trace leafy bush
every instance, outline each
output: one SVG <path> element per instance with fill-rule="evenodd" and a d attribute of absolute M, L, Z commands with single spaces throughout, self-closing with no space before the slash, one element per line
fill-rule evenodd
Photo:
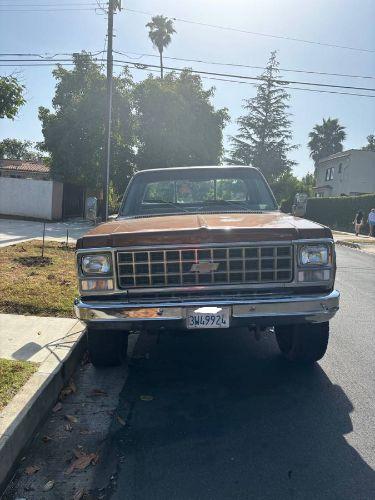
<path fill-rule="evenodd" d="M 353 232 L 353 221 L 356 213 L 360 210 L 363 212 L 366 224 L 368 214 L 372 208 L 375 208 L 375 193 L 368 195 L 334 197 L 324 198 L 309 198 L 307 202 L 306 218 L 328 226 L 334 229 Z"/>

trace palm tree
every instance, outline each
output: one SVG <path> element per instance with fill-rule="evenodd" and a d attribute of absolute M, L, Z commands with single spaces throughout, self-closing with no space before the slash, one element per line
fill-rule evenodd
<path fill-rule="evenodd" d="M 308 146 L 310 150 L 310 157 L 314 160 L 315 164 L 321 159 L 328 156 L 343 150 L 343 145 L 342 143 L 346 137 L 345 127 L 340 125 L 337 119 L 327 118 L 329 119 L 323 119 L 323 123 L 315 125 L 313 129 L 309 134 L 309 139 Z"/>
<path fill-rule="evenodd" d="M 152 17 L 151 22 L 147 23 L 146 26 L 149 30 L 149 37 L 153 44 L 157 49 L 159 51 L 160 59 L 161 78 L 163 79 L 163 57 L 162 57 L 164 48 L 168 46 L 171 42 L 171 35 L 176 32 L 173 26 L 173 21 L 162 15 L 159 15 Z"/>

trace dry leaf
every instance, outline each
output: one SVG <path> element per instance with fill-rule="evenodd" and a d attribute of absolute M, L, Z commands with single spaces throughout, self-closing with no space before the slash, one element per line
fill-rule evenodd
<path fill-rule="evenodd" d="M 52 438 L 50 436 L 46 435 L 42 437 L 42 441 L 45 443 L 46 443 L 52 440 Z"/>
<path fill-rule="evenodd" d="M 126 424 L 125 420 L 120 416 L 117 416 L 117 421 L 123 426 L 127 425 Z"/>
<path fill-rule="evenodd" d="M 141 395 L 140 398 L 142 401 L 151 401 L 155 398 L 153 396 L 149 395 Z"/>
<path fill-rule="evenodd" d="M 60 391 L 59 398 L 61 400 L 63 400 L 69 395 L 77 392 L 77 388 L 73 380 L 72 379 L 68 382 L 70 383 Z"/>
<path fill-rule="evenodd" d="M 54 480 L 51 480 L 47 482 L 43 487 L 43 491 L 46 492 L 51 490 L 54 486 L 55 482 Z"/>
<path fill-rule="evenodd" d="M 81 435 L 88 435 L 93 434 L 96 432 L 88 429 L 81 429 L 80 432 Z"/>
<path fill-rule="evenodd" d="M 72 500 L 81 500 L 83 497 L 85 493 L 85 490 L 83 489 L 81 489 L 77 491 L 74 495 Z"/>
<path fill-rule="evenodd" d="M 25 473 L 28 475 L 32 475 L 39 471 L 41 468 L 40 466 L 34 465 L 30 465 L 32 466 L 28 466 L 25 470 Z"/>
<path fill-rule="evenodd" d="M 92 453 L 86 454 L 82 453 L 70 466 L 67 470 L 65 474 L 70 474 L 75 470 L 83 470 L 87 468 L 91 463 L 96 464 L 98 459 L 98 455 L 96 453 Z"/>
<path fill-rule="evenodd" d="M 64 416 L 66 420 L 67 420 L 71 423 L 76 423 L 78 422 L 78 418 L 72 415 L 65 414 L 67 415 Z"/>
<path fill-rule="evenodd" d="M 55 413 L 61 410 L 63 406 L 61 402 L 59 402 L 53 407 L 52 411 Z"/>
<path fill-rule="evenodd" d="M 94 388 L 91 392 L 91 396 L 107 396 L 107 393 L 103 390 L 96 388 Z"/>

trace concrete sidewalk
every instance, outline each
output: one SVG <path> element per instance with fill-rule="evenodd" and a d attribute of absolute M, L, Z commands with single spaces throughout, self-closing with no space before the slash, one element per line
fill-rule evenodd
<path fill-rule="evenodd" d="M 370 254 L 375 254 L 375 237 L 371 237 L 367 235 L 361 235 L 357 236 L 353 233 L 338 231 L 333 231 L 333 236 L 336 243 L 345 246 L 356 248 Z"/>
<path fill-rule="evenodd" d="M 43 234 L 43 222 L 6 219 L 0 219 L 0 247 L 9 245 L 33 239 L 41 239 Z M 46 231 L 45 236 L 47 240 L 58 241 L 66 241 L 68 231 L 69 241 L 73 243 L 80 237 L 93 227 L 93 223 L 87 221 L 74 219 L 69 221 L 61 222 L 50 222 L 46 223 Z"/>
<path fill-rule="evenodd" d="M 9 476 L 16 461 L 22 451 L 28 443 L 36 429 L 57 399 L 60 391 L 67 382 L 81 359 L 85 348 L 85 327 L 82 323 L 75 319 L 56 318 L 0 314 L 0 358 L 31 361 L 39 364 L 38 370 L 26 383 L 7 406 L 0 413 L 0 492 Z"/>
<path fill-rule="evenodd" d="M 27 316 L 8 314 L 0 314 L 0 358 L 17 360 L 30 361 L 41 364 L 47 359 L 50 354 L 57 350 L 70 349 L 80 333 L 85 328 L 77 319 L 47 317 Z"/>

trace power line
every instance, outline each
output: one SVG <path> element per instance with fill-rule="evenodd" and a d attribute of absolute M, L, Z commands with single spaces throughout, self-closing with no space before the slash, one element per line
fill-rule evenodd
<path fill-rule="evenodd" d="M 288 90 L 295 90 L 318 93 L 336 94 L 362 97 L 375 98 L 375 95 L 349 92 L 344 92 L 329 90 L 316 89 L 296 87 L 287 85 Z M 47 61 L 35 63 L 26 63 L 22 62 L 19 64 L 6 64 L 0 63 L 0 66 L 13 67 L 42 67 L 44 66 L 48 67 L 55 66 L 58 64 L 62 66 L 74 66 L 74 62 L 63 62 L 55 59 L 52 63 Z M 114 67 L 123 67 L 125 63 L 131 65 L 133 69 L 159 73 L 159 71 L 151 68 L 158 68 L 158 65 L 150 65 L 144 64 L 140 65 L 131 61 L 123 61 L 115 60 Z M 210 75 L 212 73 L 203 72 L 204 76 L 201 76 L 202 79 L 249 85 L 256 87 L 257 83 L 252 83 L 248 81 L 235 80 L 228 78 L 218 78 L 206 75 Z M 181 72 L 187 70 L 183 68 L 173 68 L 173 71 L 177 71 Z M 189 72 L 198 74 L 202 73 L 194 70 L 188 69 Z M 242 76 L 238 77 L 235 75 L 233 76 L 237 78 L 252 78 Z M 98 59 L 93 59 L 93 61 L 101 61 Z M 164 68 L 171 70 L 170 66 Z M 281 82 L 287 83 L 285 80 Z"/>
<path fill-rule="evenodd" d="M 187 68 L 191 72 L 196 74 L 213 76 L 235 78 L 246 80 L 258 81 L 271 81 L 276 84 L 281 85 L 288 85 L 293 84 L 317 87 L 321 87 L 334 88 L 348 90 L 358 90 L 362 91 L 375 92 L 375 88 L 358 87 L 347 85 L 341 85 L 329 83 L 310 82 L 295 80 L 289 80 L 273 79 L 243 75 L 227 73 L 220 73 L 201 70 L 196 70 L 192 68 Z M 40 59 L 27 59 L 20 60 L 14 59 L 3 59 L 2 62 L 7 63 L 11 62 L 31 63 L 40 62 Z M 45 61 L 58 63 L 71 61 L 71 59 L 47 59 L 46 57 Z M 114 62 L 133 65 L 138 64 L 131 61 L 123 60 L 119 59 L 115 59 Z M 186 68 L 181 68 L 166 66 L 164 68 L 173 71 L 184 71 Z M 141 64 L 146 68 L 160 68 L 159 65 L 146 63 L 148 64 Z M 13 64 L 9 66 L 18 66 L 19 64 Z M 93 61 L 97 61 L 97 59 L 93 59 Z"/>
<path fill-rule="evenodd" d="M 375 49 L 370 49 L 354 47 L 337 44 L 326 42 L 322 42 L 294 37 L 285 35 L 278 35 L 259 32 L 252 31 L 239 28 L 232 27 L 201 22 L 192 20 L 169 16 L 173 21 L 184 23 L 217 29 L 224 30 L 265 37 L 298 42 L 308 44 L 349 50 L 356 51 L 374 53 Z M 154 15 L 153 13 L 134 9 L 123 8 L 123 10 L 128 12 L 150 16 Z"/>
<path fill-rule="evenodd" d="M 270 79 L 267 78 L 267 81 L 271 81 L 276 84 L 283 85 L 293 84 L 314 86 L 325 87 L 337 88 L 349 90 L 358 90 L 375 92 L 375 88 L 357 87 L 345 85 L 341 85 L 322 83 L 299 81 L 290 80 Z M 239 75 L 227 73 L 219 73 L 200 70 L 189 69 L 188 70 L 193 73 L 207 75 L 223 77 L 238 78 L 248 80 L 261 81 L 265 81 L 265 78 L 259 77 L 255 77 L 243 75 Z M 165 66 L 165 70 L 166 69 L 173 71 L 183 71 L 185 68 L 178 68 Z M 114 60 L 116 62 L 121 62 L 127 64 L 135 64 L 132 61 Z M 159 68 L 159 65 L 148 64 L 144 66 L 155 68 Z"/>
<path fill-rule="evenodd" d="M 92 2 L 90 3 L 77 3 L 79 2 L 66 3 L 64 2 L 63 4 L 59 3 L 36 4 L 30 3 L 25 3 L 27 4 L 21 3 L 22 4 L 15 3 L 3 4 L 5 3 L 0 3 L 0 8 L 7 7 L 54 7 L 87 6 L 95 6 L 96 4 Z"/>
<path fill-rule="evenodd" d="M 86 7 L 78 8 L 48 8 L 26 9 L 2 9 L 0 5 L 0 13 L 19 12 L 51 12 L 72 11 L 95 11 L 99 9 L 97 8 L 84 8 Z"/>
<path fill-rule="evenodd" d="M 264 70 L 268 68 L 262 66 L 224 62 L 185 58 L 178 57 L 164 56 L 165 59 L 187 62 L 193 62 L 212 65 L 236 67 Z M 282 72 L 287 72 L 307 74 L 327 76 L 333 76 L 350 78 L 371 79 L 375 79 L 375 76 L 339 73 L 335 73 L 311 70 L 284 68 L 277 68 Z M 45 58 L 49 53 L 42 54 L 36 53 L 0 53 L 0 57 L 36 57 Z M 123 52 L 114 50 L 113 52 L 117 54 L 126 56 L 135 59 L 130 55 L 137 55 L 136 59 L 138 60 L 144 57 L 158 58 L 159 56 L 153 54 L 132 52 L 132 51 Z M 74 54 L 71 53 L 57 53 L 50 56 L 51 58 L 60 55 L 70 56 Z M 87 52 L 92 55 L 97 55 L 105 51 L 97 51 L 95 52 Z"/>
<path fill-rule="evenodd" d="M 261 66 L 222 62 L 197 59 L 191 59 L 176 57 L 167 56 L 163 56 L 163 59 L 173 60 L 187 62 L 192 62 L 213 65 L 248 68 L 255 69 L 259 69 L 264 70 L 268 68 Z M 329 76 L 333 76 L 354 78 L 371 79 L 375 79 L 375 76 L 358 75 L 326 72 L 309 70 L 295 69 L 277 68 L 282 72 L 304 73 L 309 74 Z M 145 57 L 149 57 L 158 58 L 159 56 L 152 54 L 142 54 L 134 52 L 126 52 L 114 51 L 114 53 L 125 56 L 129 57 L 128 54 L 133 54 L 139 56 L 138 59 Z"/>

